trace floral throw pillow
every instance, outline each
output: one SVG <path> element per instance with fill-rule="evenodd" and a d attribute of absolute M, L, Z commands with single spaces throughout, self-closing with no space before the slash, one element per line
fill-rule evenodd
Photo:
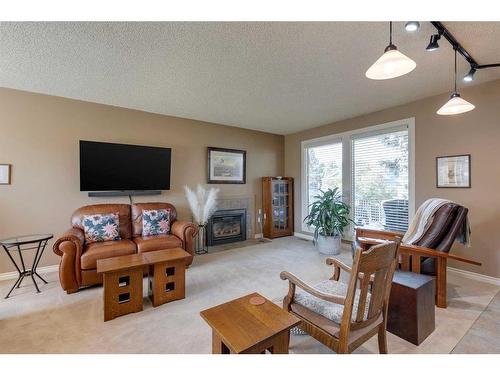
<path fill-rule="evenodd" d="M 143 210 L 143 230 L 142 235 L 145 236 L 168 234 L 170 233 L 170 211 L 167 209 L 159 209 L 157 210 Z"/>
<path fill-rule="evenodd" d="M 102 214 L 88 215 L 84 216 L 83 223 L 85 238 L 86 243 L 100 242 L 105 241 L 120 240 L 119 229 L 119 217 L 118 213 L 112 213 L 110 214 Z"/>

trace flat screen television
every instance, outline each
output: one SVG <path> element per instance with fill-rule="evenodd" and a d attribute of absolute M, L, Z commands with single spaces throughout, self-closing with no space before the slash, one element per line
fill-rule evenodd
<path fill-rule="evenodd" d="M 171 148 L 166 148 L 121 144 L 86 141 L 80 140 L 80 191 L 127 191 L 170 190 L 171 163 Z"/>

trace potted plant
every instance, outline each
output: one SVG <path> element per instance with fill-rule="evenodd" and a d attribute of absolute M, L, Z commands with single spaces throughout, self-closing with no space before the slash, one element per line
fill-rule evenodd
<path fill-rule="evenodd" d="M 331 255 L 336 255 L 340 253 L 341 245 L 341 237 L 345 229 L 352 221 L 349 217 L 349 206 L 342 201 L 341 194 L 338 188 L 335 188 L 324 191 L 320 190 L 320 194 L 314 196 L 314 202 L 309 205 L 309 214 L 304 218 L 304 222 L 310 227 L 314 227 L 313 243 L 317 246 L 320 253 Z"/>

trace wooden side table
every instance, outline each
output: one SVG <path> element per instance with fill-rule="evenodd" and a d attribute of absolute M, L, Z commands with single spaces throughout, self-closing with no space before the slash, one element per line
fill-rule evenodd
<path fill-rule="evenodd" d="M 390 332 L 416 345 L 421 343 L 435 330 L 435 281 L 434 277 L 411 272 L 400 271 L 396 271 L 394 275 L 392 284 L 388 310 L 387 329 Z"/>
<path fill-rule="evenodd" d="M 217 354 L 256 354 L 268 352 L 272 354 L 288 354 L 289 346 L 290 329 L 300 324 L 300 320 L 294 316 L 257 293 L 254 293 L 200 312 L 200 314 L 212 329 L 212 353 Z M 263 304 L 252 304 L 256 300 Z"/>
<path fill-rule="evenodd" d="M 152 252 L 142 253 L 149 265 L 148 294 L 154 307 L 156 307 L 168 302 L 185 298 L 185 269 L 186 259 L 191 255 L 181 248 L 175 248 L 173 249 L 161 250 Z"/>
<path fill-rule="evenodd" d="M 104 301 L 104 321 L 108 321 L 123 315 L 143 310 L 143 270 L 147 262 L 143 254 L 128 255 L 98 260 L 97 263 L 97 273 L 103 273 Z"/>

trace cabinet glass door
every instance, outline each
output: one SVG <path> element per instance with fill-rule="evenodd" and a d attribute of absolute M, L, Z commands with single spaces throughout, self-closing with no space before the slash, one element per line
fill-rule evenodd
<path fill-rule="evenodd" d="M 272 200 L 273 226 L 275 231 L 283 231 L 288 229 L 288 194 L 289 190 L 287 181 L 276 180 L 272 182 L 272 189 L 273 193 Z"/>

